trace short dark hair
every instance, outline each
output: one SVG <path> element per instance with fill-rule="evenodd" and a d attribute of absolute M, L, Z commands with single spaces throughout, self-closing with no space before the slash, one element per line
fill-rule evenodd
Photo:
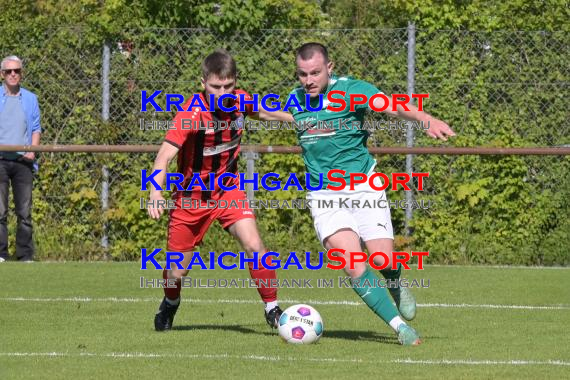
<path fill-rule="evenodd" d="M 215 75 L 221 79 L 232 78 L 237 78 L 237 70 L 236 63 L 232 56 L 224 49 L 218 49 L 206 57 L 202 63 L 202 75 L 205 81 L 212 75 Z"/>
<path fill-rule="evenodd" d="M 329 59 L 328 58 L 328 52 L 327 48 L 323 45 L 319 43 L 315 42 L 310 42 L 304 44 L 297 49 L 296 54 L 296 58 L 300 58 L 303 60 L 308 60 L 312 58 L 315 53 L 319 53 L 322 54 L 325 60 L 325 63 L 328 63 Z"/>

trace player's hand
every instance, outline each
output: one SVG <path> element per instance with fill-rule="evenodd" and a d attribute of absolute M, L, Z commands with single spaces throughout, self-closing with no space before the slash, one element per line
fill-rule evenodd
<path fill-rule="evenodd" d="M 158 220 L 164 211 L 164 206 L 162 206 L 166 204 L 166 201 L 159 190 L 155 192 L 151 192 L 149 199 L 149 203 L 153 201 L 153 204 L 147 206 L 147 211 L 150 217 L 154 219 Z M 158 206 L 157 207 L 157 203 L 161 203 L 161 206 Z"/>
<path fill-rule="evenodd" d="M 426 131 L 427 135 L 433 138 L 437 138 L 447 142 L 447 137 L 451 137 L 456 135 L 454 131 L 444 122 L 440 120 L 436 119 L 430 119 L 429 122 L 429 127 Z"/>
<path fill-rule="evenodd" d="M 35 152 L 27 152 L 22 156 L 25 158 L 29 160 L 32 160 L 32 162 L 35 158 Z"/>

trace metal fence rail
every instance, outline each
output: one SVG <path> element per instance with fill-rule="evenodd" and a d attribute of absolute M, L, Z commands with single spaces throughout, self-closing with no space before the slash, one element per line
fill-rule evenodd
<path fill-rule="evenodd" d="M 570 61 L 568 32 L 515 32 L 423 31 L 410 24 L 408 28 L 375 30 L 266 30 L 254 35 L 220 36 L 204 29 L 161 29 L 127 30 L 114 40 L 99 44 L 82 38 L 81 29 L 61 28 L 41 32 L 25 29 L 0 43 L 1 56 L 16 54 L 24 59 L 24 85 L 39 96 L 44 131 L 40 148 L 4 147 L 0 150 L 31 150 L 39 152 L 40 171 L 34 189 L 34 221 L 45 233 L 37 236 L 39 253 L 54 258 L 59 250 L 77 250 L 77 243 L 71 236 L 81 236 L 83 245 L 77 257 L 104 258 L 110 250 L 118 258 L 136 258 L 141 228 L 150 228 L 132 205 L 139 196 L 136 172 L 152 166 L 153 155 L 162 141 L 165 131 L 140 129 L 141 119 L 163 121 L 172 119 L 173 113 L 140 112 L 141 90 L 160 90 L 188 95 L 200 90 L 200 62 L 207 53 L 219 47 L 227 48 L 238 61 L 239 86 L 252 93 L 275 93 L 285 96 L 296 85 L 293 50 L 302 43 L 313 40 L 327 44 L 338 75 L 350 75 L 373 83 L 386 93 L 430 93 L 430 98 L 423 103 L 427 111 L 450 124 L 459 135 L 449 142 L 436 144 L 421 131 L 405 130 L 376 130 L 369 137 L 370 152 L 377 156 L 380 171 L 432 171 L 435 183 L 420 194 L 411 191 L 405 195 L 409 201 L 420 195 L 442 196 L 443 187 L 438 185 L 453 175 L 462 176 L 472 183 L 487 183 L 493 165 L 516 180 L 532 185 L 536 192 L 531 195 L 537 211 L 549 216 L 551 212 L 538 198 L 545 193 L 560 194 L 567 188 L 570 112 L 568 108 Z M 293 131 L 258 130 L 244 133 L 242 151 L 247 154 L 240 171 L 304 171 L 299 155 L 272 155 L 276 153 L 300 153 Z M 419 235 L 411 226 L 413 220 L 427 216 L 424 211 L 393 212 L 397 234 Z M 294 214 L 288 222 L 292 227 L 308 222 L 308 215 Z M 381 114 L 370 113 L 370 120 L 385 120 Z M 501 160 L 490 162 L 483 158 L 494 155 L 502 156 Z M 58 230 L 64 238 L 49 236 Z M 162 231 L 156 239 L 161 242 L 165 235 Z M 555 207 L 570 207 L 567 202 Z"/>

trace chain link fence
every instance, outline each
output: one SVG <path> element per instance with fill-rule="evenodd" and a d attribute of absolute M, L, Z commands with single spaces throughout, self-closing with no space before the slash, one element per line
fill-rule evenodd
<path fill-rule="evenodd" d="M 15 54 L 24 59 L 24 85 L 38 95 L 42 112 L 42 144 L 160 144 L 166 131 L 141 129 L 141 121 L 168 121 L 174 113 L 140 112 L 142 90 L 189 95 L 200 89 L 200 64 L 205 55 L 221 46 L 229 50 L 238 62 L 238 86 L 251 93 L 287 95 L 296 85 L 294 51 L 303 42 L 318 41 L 327 45 L 337 74 L 368 80 L 386 93 L 430 93 L 424 104 L 426 111 L 448 122 L 459 135 L 449 143 L 435 142 L 422 132 L 399 129 L 378 130 L 370 135 L 370 146 L 431 146 L 550 147 L 570 144 L 568 98 L 570 58 L 567 32 L 514 32 L 422 31 L 411 26 L 406 29 L 368 30 L 267 30 L 255 35 L 238 34 L 229 37 L 198 29 L 150 29 L 129 31 L 106 43 L 84 39 L 80 29 L 63 28 L 39 32 L 26 30 L 0 43 L 1 56 Z M 381 172 L 431 172 L 425 191 L 413 191 L 415 200 L 433 200 L 435 207 L 427 210 L 392 210 L 398 246 L 435 251 L 434 259 L 441 262 L 486 262 L 539 264 L 568 263 L 568 242 L 561 240 L 569 219 L 569 158 L 557 156 L 408 156 L 376 156 Z M 155 154 L 139 153 L 101 154 L 81 153 L 44 153 L 39 157 L 40 169 L 34 190 L 34 217 L 37 258 L 96 259 L 111 256 L 117 259 L 137 259 L 141 247 L 165 247 L 166 218 L 157 223 L 147 218 L 138 201 L 148 193 L 140 191 L 140 169 L 151 169 Z M 259 210 L 259 226 L 268 247 L 277 250 L 319 250 L 308 210 Z M 258 173 L 305 172 L 301 156 L 265 154 L 248 159 Z M 296 145 L 295 132 L 261 130 L 245 132 L 242 144 Z M 207 236 L 203 246 L 209 249 L 237 249 L 235 243 L 216 226 Z M 257 199 L 304 199 L 303 192 L 259 193 L 254 194 Z M 389 193 L 391 199 L 407 199 L 403 191 Z M 386 120 L 382 114 L 369 113 L 369 120 Z M 14 222 L 11 218 L 11 247 L 14 247 Z M 241 160 L 240 171 L 246 172 L 246 160 Z M 532 234 L 542 234 L 539 242 Z M 157 101 L 164 106 L 164 95 Z"/>

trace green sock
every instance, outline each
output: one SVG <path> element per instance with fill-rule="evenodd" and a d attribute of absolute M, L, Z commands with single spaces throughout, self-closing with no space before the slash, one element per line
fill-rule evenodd
<path fill-rule="evenodd" d="M 367 268 L 360 278 L 351 280 L 353 286 L 353 290 L 357 293 L 368 306 L 373 311 L 388 324 L 393 318 L 399 316 L 398 311 L 392 303 L 388 292 L 385 287 L 379 287 L 379 277 Z"/>
<path fill-rule="evenodd" d="M 391 267 L 389 268 L 384 269 L 380 271 L 384 278 L 388 280 L 396 280 L 400 278 L 402 268 L 402 264 L 398 262 L 398 266 L 396 270 L 392 270 Z"/>

